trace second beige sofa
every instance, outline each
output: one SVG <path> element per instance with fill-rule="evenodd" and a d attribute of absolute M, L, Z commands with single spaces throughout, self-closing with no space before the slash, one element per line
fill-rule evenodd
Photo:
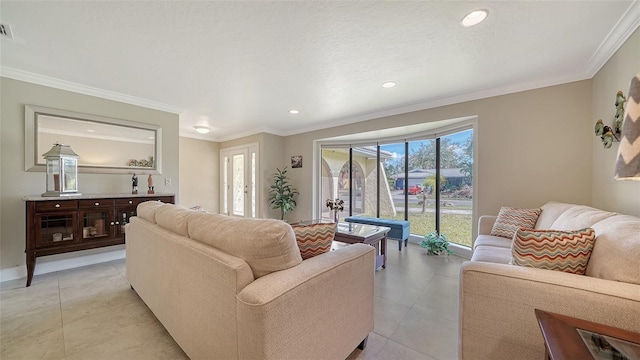
<path fill-rule="evenodd" d="M 544 359 L 544 343 L 533 309 L 539 309 L 625 329 L 640 333 L 640 218 L 605 211 L 582 205 L 551 202 L 544 205 L 536 224 L 535 229 L 574 230 L 590 227 L 595 230 L 596 238 L 585 276 L 557 271 L 511 265 L 511 239 L 489 235 L 497 216 L 482 216 L 479 220 L 479 235 L 473 245 L 473 255 L 471 261 L 463 264 L 461 269 L 460 294 L 459 354 L 462 359 Z"/>
<path fill-rule="evenodd" d="M 131 285 L 187 355 L 192 359 L 345 359 L 359 344 L 365 345 L 368 334 L 373 330 L 374 248 L 363 244 L 352 245 L 302 261 L 292 228 L 282 221 L 262 219 L 240 219 L 194 211 L 174 205 L 146 201 L 138 206 L 138 217 L 133 217 L 126 230 L 126 275 Z"/>

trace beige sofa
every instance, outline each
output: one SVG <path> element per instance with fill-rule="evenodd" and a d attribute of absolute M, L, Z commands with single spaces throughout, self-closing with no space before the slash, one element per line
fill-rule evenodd
<path fill-rule="evenodd" d="M 174 205 L 146 201 L 138 206 L 137 217 L 133 217 L 126 230 L 126 274 L 130 284 L 188 356 L 193 359 L 344 359 L 358 346 L 366 346 L 366 338 L 373 329 L 374 248 L 361 244 L 352 245 L 302 261 L 292 228 L 282 221 L 262 219 L 240 219 L 194 211 Z"/>
<path fill-rule="evenodd" d="M 460 293 L 459 355 L 463 359 L 544 359 L 544 342 L 534 314 L 536 308 L 625 329 L 640 333 L 640 218 L 608 212 L 585 206 L 552 202 L 544 205 L 536 224 L 536 229 L 575 230 L 591 226 L 597 234 L 594 247 L 584 276 L 555 271 L 509 265 L 511 258 L 511 240 L 489 235 L 497 216 L 482 216 L 479 220 L 479 235 L 473 245 L 472 261 L 463 263 L 461 270 Z"/>

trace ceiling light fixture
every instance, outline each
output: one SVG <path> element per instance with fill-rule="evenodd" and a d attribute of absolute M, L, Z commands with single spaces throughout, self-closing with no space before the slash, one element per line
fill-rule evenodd
<path fill-rule="evenodd" d="M 387 88 L 391 88 L 395 86 L 396 84 L 397 83 L 393 82 L 389 81 L 391 82 L 386 82 L 382 84 L 382 87 Z"/>
<path fill-rule="evenodd" d="M 294 109 L 292 109 L 288 112 L 291 114 L 299 114 L 299 111 Z"/>
<path fill-rule="evenodd" d="M 195 129 L 198 133 L 205 134 L 210 132 L 210 128 L 206 126 L 194 126 Z"/>
<path fill-rule="evenodd" d="M 468 27 L 476 25 L 485 20 L 488 15 L 488 11 L 483 9 L 479 9 L 481 10 L 476 10 L 472 11 L 464 16 L 461 23 L 463 27 Z"/>

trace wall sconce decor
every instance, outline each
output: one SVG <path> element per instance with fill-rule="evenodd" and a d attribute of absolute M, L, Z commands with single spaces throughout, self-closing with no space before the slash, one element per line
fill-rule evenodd
<path fill-rule="evenodd" d="M 77 159 L 80 157 L 72 150 L 70 146 L 56 143 L 50 150 L 43 155 L 46 161 L 46 192 L 40 195 L 44 197 L 57 196 L 82 195 L 78 193 L 77 170 Z"/>
<path fill-rule="evenodd" d="M 640 181 L 640 72 L 631 81 L 630 89 L 628 95 L 628 99 L 627 108 L 624 117 L 624 122 L 622 126 L 622 131 L 616 166 L 615 178 L 618 180 L 635 180 Z"/>
<path fill-rule="evenodd" d="M 604 148 L 610 148 L 614 141 L 618 142 L 620 141 L 619 137 L 621 133 L 622 125 L 624 118 L 624 105 L 626 101 L 622 91 L 618 91 L 616 95 L 615 108 L 616 106 L 616 112 L 614 116 L 614 120 L 613 129 L 609 126 L 605 125 L 602 119 L 598 120 L 595 125 L 595 132 L 596 136 L 600 136 L 603 143 Z"/>

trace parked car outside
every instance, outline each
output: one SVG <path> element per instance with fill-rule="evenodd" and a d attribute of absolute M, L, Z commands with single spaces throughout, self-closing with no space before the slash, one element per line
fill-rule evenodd
<path fill-rule="evenodd" d="M 408 194 L 413 195 L 415 195 L 421 192 L 422 192 L 422 188 L 420 185 L 416 184 L 408 187 L 407 190 Z"/>

